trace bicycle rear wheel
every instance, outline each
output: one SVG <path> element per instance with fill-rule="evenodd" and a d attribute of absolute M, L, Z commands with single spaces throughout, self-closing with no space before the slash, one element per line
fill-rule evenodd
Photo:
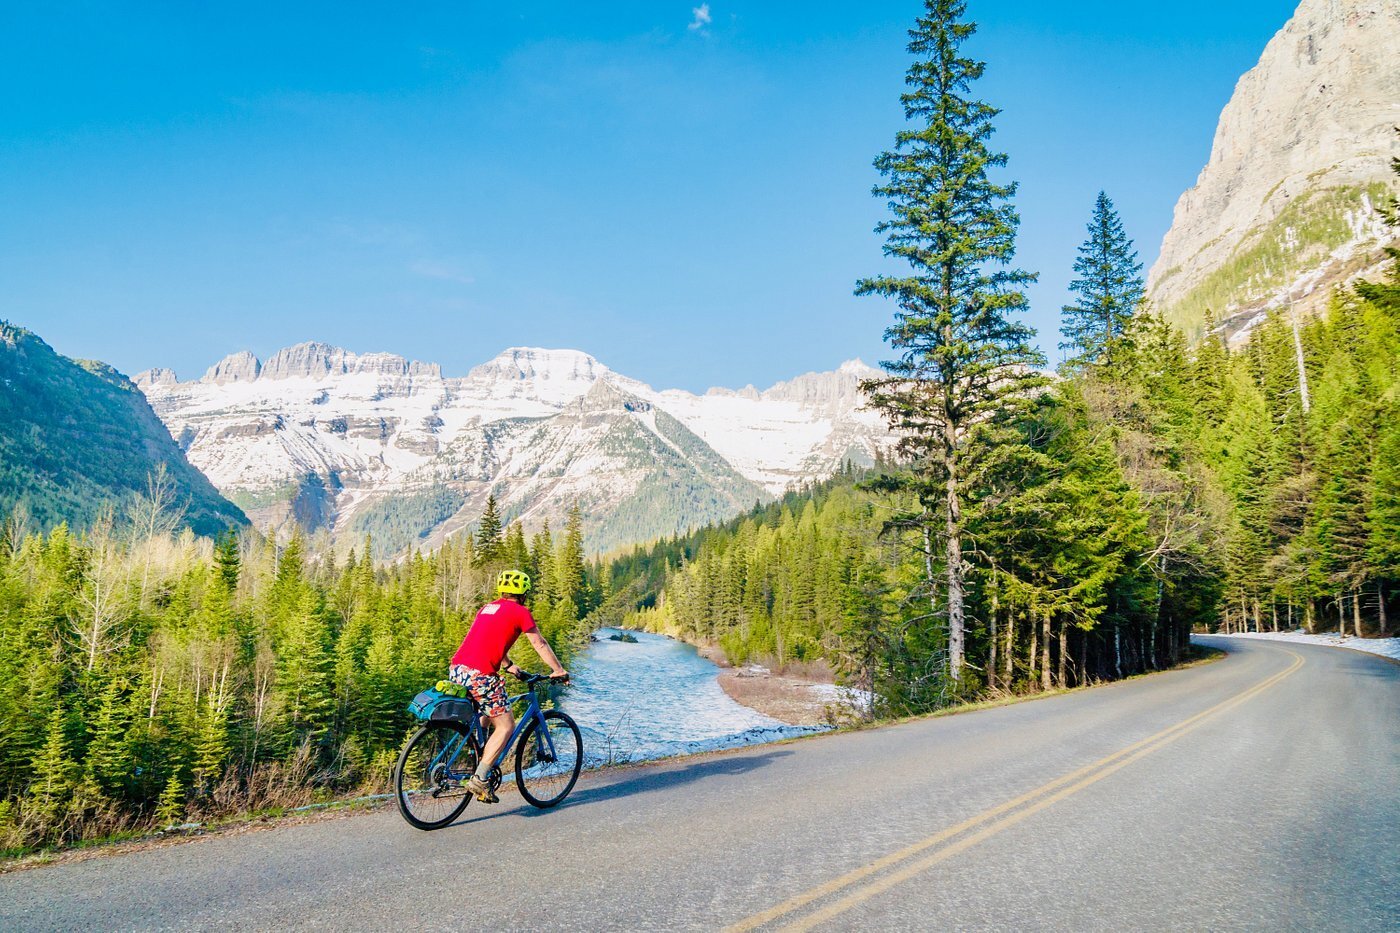
<path fill-rule="evenodd" d="M 464 786 L 476 767 L 477 751 L 470 739 L 467 725 L 453 722 L 431 722 L 423 725 L 410 739 L 401 752 L 393 776 L 396 800 L 401 814 L 407 822 L 419 829 L 431 830 L 449 825 L 470 802 L 471 796 Z"/>
<path fill-rule="evenodd" d="M 580 731 L 569 715 L 557 710 L 550 710 L 541 714 L 549 740 L 539 733 L 540 720 L 531 721 L 519 740 L 516 749 L 515 772 L 517 786 L 525 800 L 537 808 L 550 808 L 563 801 L 577 781 L 583 762 L 583 745 Z"/>

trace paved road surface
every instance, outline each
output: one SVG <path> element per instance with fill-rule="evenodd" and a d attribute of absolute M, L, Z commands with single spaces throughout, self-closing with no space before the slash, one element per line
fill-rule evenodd
<path fill-rule="evenodd" d="M 431 834 L 412 830 L 391 810 L 0 876 L 0 929 L 262 928 L 485 929 L 713 929 L 736 925 L 772 929 L 1400 929 L 1400 665 L 1334 648 L 1232 641 L 1222 662 L 1021 705 L 585 778 L 564 807 L 540 814 L 508 795 L 495 809 L 473 803 L 460 824 Z"/>

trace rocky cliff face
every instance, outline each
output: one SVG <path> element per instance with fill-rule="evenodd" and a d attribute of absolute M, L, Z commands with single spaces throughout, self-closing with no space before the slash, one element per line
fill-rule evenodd
<path fill-rule="evenodd" d="M 1242 335 L 1271 309 L 1287 304 L 1306 311 L 1324 304 L 1334 286 L 1375 271 L 1388 232 L 1373 206 L 1388 193 L 1391 157 L 1400 155 L 1400 138 L 1393 127 L 1400 123 L 1400 0 L 1303 0 L 1292 18 L 1268 44 L 1257 66 L 1242 77 L 1221 116 L 1210 159 L 1195 185 L 1181 197 L 1160 254 L 1148 277 L 1148 294 L 1154 306 L 1191 333 L 1199 333 L 1208 311 L 1221 321 L 1228 336 Z"/>
<path fill-rule="evenodd" d="M 447 535 L 476 524 L 489 494 L 530 526 L 561 522 L 575 501 L 584 512 L 592 546 L 601 549 L 657 537 L 727 517 L 790 485 L 829 476 L 845 459 L 868 464 L 888 436 L 878 416 L 862 410 L 858 381 L 873 370 L 852 362 L 835 372 L 807 374 L 763 392 L 715 389 L 702 396 L 676 390 L 659 392 L 578 351 L 512 348 L 460 378 L 444 378 L 439 367 L 386 354 L 358 354 L 322 344 L 303 344 L 277 352 L 265 365 L 246 352 L 228 357 L 195 382 L 181 382 L 168 370 L 154 370 L 136 379 L 193 462 L 266 529 L 295 522 L 345 535 L 373 534 L 385 554 L 438 543 Z"/>

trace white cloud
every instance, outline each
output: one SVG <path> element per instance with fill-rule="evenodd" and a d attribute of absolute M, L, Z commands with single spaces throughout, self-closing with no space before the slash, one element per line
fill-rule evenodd
<path fill-rule="evenodd" d="M 712 18 L 709 3 L 703 3 L 699 6 L 692 9 L 693 19 L 688 26 L 688 30 L 701 32 L 703 34 L 708 34 L 707 27 L 711 24 Z"/>

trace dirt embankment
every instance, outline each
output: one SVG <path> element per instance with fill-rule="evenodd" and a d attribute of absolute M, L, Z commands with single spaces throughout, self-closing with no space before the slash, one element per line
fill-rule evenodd
<path fill-rule="evenodd" d="M 790 664 L 775 670 L 767 666 L 752 664 L 739 667 L 732 666 L 722 650 L 714 646 L 701 646 L 698 650 L 701 655 L 722 668 L 718 678 L 721 688 L 736 702 L 791 725 L 814 726 L 840 724 L 858 718 L 859 697 L 835 685 L 831 669 L 824 663 Z"/>

